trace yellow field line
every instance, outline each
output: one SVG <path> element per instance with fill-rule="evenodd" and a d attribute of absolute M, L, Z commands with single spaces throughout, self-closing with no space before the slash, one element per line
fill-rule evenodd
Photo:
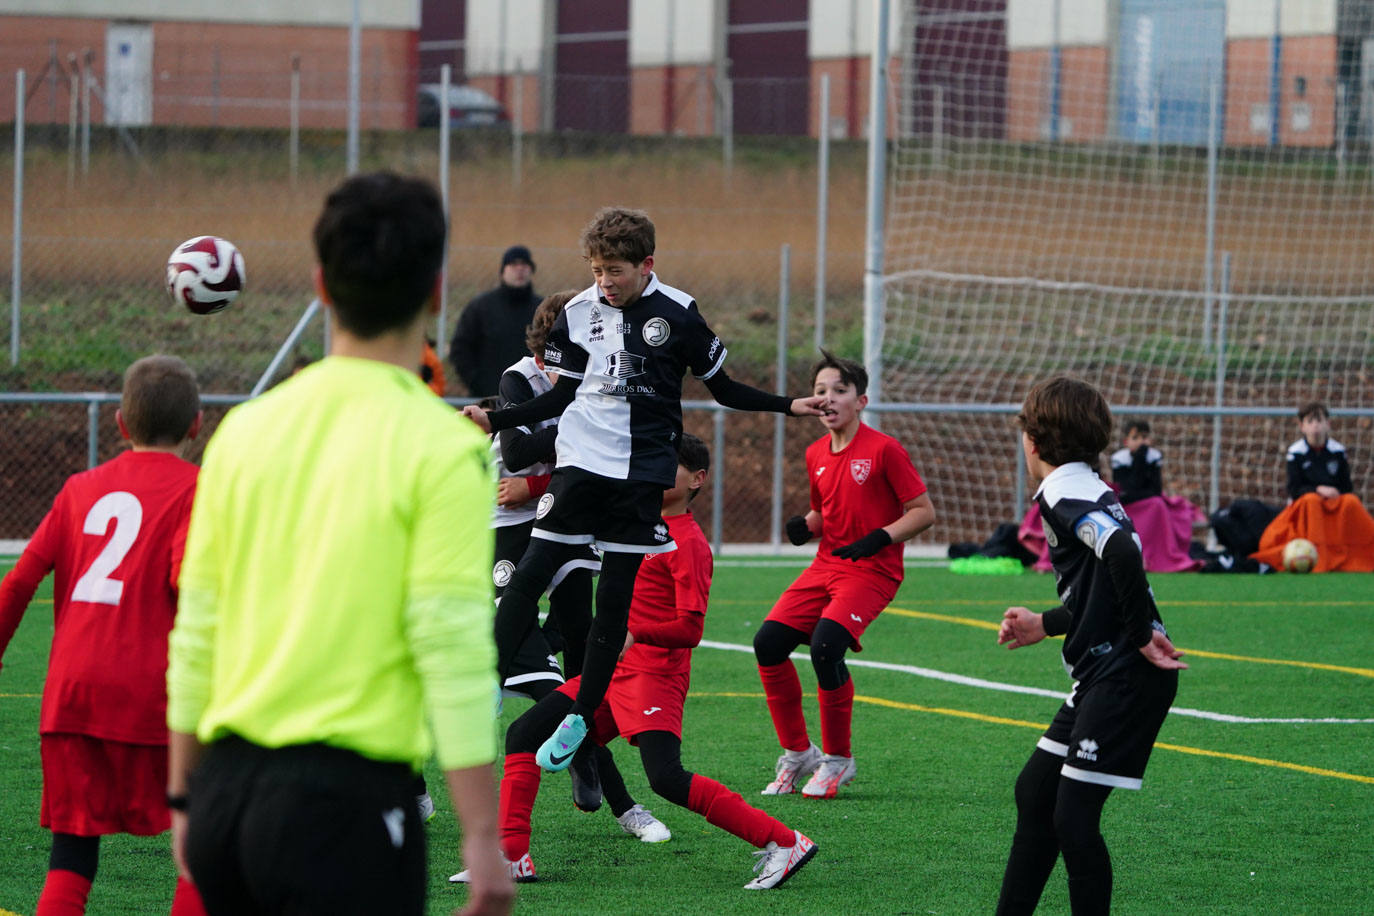
<path fill-rule="evenodd" d="M 0 693 L 0 699 L 5 698 L 41 698 L 41 694 L 11 693 Z M 0 916 L 5 916 L 4 912 L 0 910 Z"/>
<path fill-rule="evenodd" d="M 1183 648 L 1184 653 L 1194 657 L 1223 659 L 1261 664 L 1283 665 L 1320 670 L 1332 671 L 1351 674 L 1364 677 L 1374 678 L 1374 669 L 1334 665 L 1322 663 L 1244 656 L 1193 649 Z"/>
<path fill-rule="evenodd" d="M 0 909 L 0 916 L 20 916 L 20 914 L 1 908 Z"/>
<path fill-rule="evenodd" d="M 1155 747 L 1186 754 L 1224 759 L 1321 776 L 1374 785 L 1374 777 L 1315 767 L 1283 761 L 1166 743 L 1156 743 Z M 975 713 L 970 711 L 928 706 L 867 696 L 855 695 L 853 701 L 890 708 L 943 715 L 985 722 L 1044 730 L 1048 724 Z M 689 696 L 707 698 L 739 698 L 764 699 L 764 694 L 760 693 L 691 691 Z"/>
<path fill-rule="evenodd" d="M 1246 656 L 1180 647 L 1186 654 L 1200 658 L 1211 658 L 1259 664 L 1283 665 L 1316 670 L 1332 671 L 1370 678 L 1374 678 L 1374 669 L 1293 660 Z M 884 612 L 899 616 L 944 622 L 990 630 L 998 630 L 1000 623 L 980 619 L 918 611 L 889 606 Z"/>

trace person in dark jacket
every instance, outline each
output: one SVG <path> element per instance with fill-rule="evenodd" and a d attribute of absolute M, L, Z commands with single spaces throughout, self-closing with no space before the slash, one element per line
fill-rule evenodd
<path fill-rule="evenodd" d="M 497 394 L 500 378 L 505 369 L 525 356 L 524 332 L 541 300 L 531 285 L 535 267 L 530 249 L 523 245 L 514 245 L 505 250 L 501 258 L 500 285 L 472 299 L 461 313 L 449 348 L 449 359 L 472 397 L 484 397 Z"/>

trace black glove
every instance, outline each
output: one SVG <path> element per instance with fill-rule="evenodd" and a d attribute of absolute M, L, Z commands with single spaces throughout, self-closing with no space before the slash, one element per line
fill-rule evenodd
<path fill-rule="evenodd" d="M 807 525 L 806 520 L 803 516 L 793 516 L 786 521 L 786 533 L 792 545 L 801 546 L 808 542 L 813 536 Z"/>
<path fill-rule="evenodd" d="M 847 545 L 832 550 L 832 556 L 853 561 L 873 555 L 892 543 L 891 537 L 884 529 L 878 528 L 861 538 Z"/>

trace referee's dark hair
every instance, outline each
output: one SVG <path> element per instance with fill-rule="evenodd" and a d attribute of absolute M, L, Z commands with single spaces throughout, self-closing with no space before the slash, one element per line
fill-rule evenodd
<path fill-rule="evenodd" d="M 440 195 L 430 182 L 385 171 L 350 176 L 329 194 L 314 227 L 313 238 L 324 286 L 341 327 L 362 339 L 372 339 L 410 324 L 433 295 L 445 251 L 447 224 Z"/>
<path fill-rule="evenodd" d="M 683 432 L 679 438 L 678 449 L 678 463 L 690 472 L 709 471 L 710 465 L 710 454 L 709 449 L 703 440 L 689 433 Z M 700 492 L 700 488 L 690 491 L 688 499 L 689 503 Z"/>
<path fill-rule="evenodd" d="M 1035 444 L 1043 461 L 1055 467 L 1074 462 L 1084 462 L 1095 470 L 1099 467 L 1101 453 L 1108 447 L 1112 426 L 1111 413 L 1105 399 L 1097 389 L 1083 380 L 1066 376 L 1056 376 L 1035 385 L 1027 395 L 1017 419 L 1022 429 Z"/>
<path fill-rule="evenodd" d="M 812 366 L 810 376 L 813 388 L 820 370 L 831 368 L 837 370 L 843 383 L 854 387 L 858 396 L 866 394 L 868 376 L 865 368 L 858 361 L 837 357 L 824 348 L 819 349 L 823 357 Z"/>

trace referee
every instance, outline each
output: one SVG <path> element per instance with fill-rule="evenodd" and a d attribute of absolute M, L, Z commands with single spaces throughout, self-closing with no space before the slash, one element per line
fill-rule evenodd
<path fill-rule="evenodd" d="M 168 723 L 171 731 L 168 791 L 177 866 L 195 881 L 210 913 L 422 914 L 426 887 L 425 843 L 411 780 L 433 751 L 442 765 L 463 832 L 463 858 L 475 872 L 466 914 L 507 914 L 515 896 L 497 845 L 493 762 L 497 751 L 489 520 L 494 492 L 484 436 L 430 393 L 416 375 L 426 322 L 434 315 L 447 226 L 440 199 L 427 182 L 379 173 L 351 177 L 330 194 L 314 228 L 316 291 L 331 321 L 332 352 L 262 397 L 229 411 L 206 450 L 180 577 L 180 608 L 170 640 Z"/>

